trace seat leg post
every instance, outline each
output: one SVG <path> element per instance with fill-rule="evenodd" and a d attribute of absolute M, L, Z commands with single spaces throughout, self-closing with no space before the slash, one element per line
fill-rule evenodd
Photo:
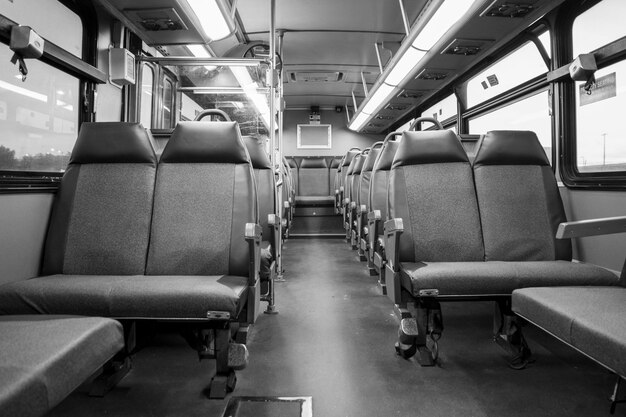
<path fill-rule="evenodd" d="M 129 373 L 132 367 L 132 363 L 131 358 L 127 352 L 121 351 L 103 366 L 103 372 L 92 382 L 88 396 L 94 397 L 103 397 L 111 390 Z"/>
<path fill-rule="evenodd" d="M 614 414 L 616 409 L 617 404 L 626 403 L 626 394 L 623 382 L 623 378 L 617 374 L 617 379 L 614 387 L 613 392 L 610 398 L 611 403 L 610 408 L 610 414 Z"/>
<path fill-rule="evenodd" d="M 267 314 L 278 314 L 278 310 L 275 305 L 275 288 L 276 268 L 274 267 L 271 271 L 270 277 L 268 283 L 268 296 L 267 298 L 268 304 L 264 313 Z"/>
<path fill-rule="evenodd" d="M 225 398 L 227 394 L 235 389 L 237 378 L 235 372 L 236 369 L 243 369 L 247 365 L 248 359 L 248 352 L 246 346 L 242 344 L 231 342 L 231 333 L 230 326 L 227 325 L 223 328 L 215 329 L 214 345 L 216 364 L 216 374 L 212 379 L 209 388 L 208 397 L 211 399 L 221 399 Z"/>
<path fill-rule="evenodd" d="M 420 334 L 417 338 L 416 342 L 418 355 L 417 359 L 421 366 L 434 366 L 438 358 L 439 349 L 438 346 L 438 341 L 441 335 L 443 328 L 440 305 L 437 300 L 429 298 L 419 299 L 415 304 L 417 329 Z"/>
<path fill-rule="evenodd" d="M 534 362 L 531 351 L 522 332 L 522 327 L 523 323 L 522 319 L 514 314 L 511 309 L 511 300 L 508 298 L 501 300 L 497 300 L 495 304 L 494 327 L 494 341 L 500 345 L 503 349 L 511 354 L 511 358 L 509 361 L 509 367 L 518 370 L 524 369 L 530 363 Z"/>

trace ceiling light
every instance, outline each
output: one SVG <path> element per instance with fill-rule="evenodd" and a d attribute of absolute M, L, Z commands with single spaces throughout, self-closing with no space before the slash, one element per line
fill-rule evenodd
<path fill-rule="evenodd" d="M 208 58 L 213 56 L 209 53 L 209 52 L 204 45 L 192 44 L 188 45 L 186 45 L 186 47 L 193 56 L 200 58 Z M 207 70 L 212 71 L 214 70 L 218 67 L 209 65 L 204 66 Z"/>
<path fill-rule="evenodd" d="M 355 131 L 359 131 L 365 124 L 370 116 L 370 115 L 367 114 L 362 112 L 352 119 L 352 121 L 349 126 L 349 129 Z"/>
<path fill-rule="evenodd" d="M 223 39 L 227 37 L 233 33 L 235 29 L 234 21 L 228 4 L 226 0 L 187 0 L 187 2 L 194 12 L 199 21 L 206 36 L 212 41 Z"/>
<path fill-rule="evenodd" d="M 376 114 L 377 110 L 386 103 L 388 98 L 395 92 L 396 87 L 385 84 L 381 84 L 379 88 L 369 97 L 367 102 L 363 108 L 361 112 L 368 114 Z"/>
<path fill-rule="evenodd" d="M 428 21 L 423 29 L 419 33 L 412 44 L 413 47 L 424 50 L 428 50 L 432 48 L 472 6 L 473 2 L 465 0 L 446 0 L 440 6 L 434 14 Z"/>
<path fill-rule="evenodd" d="M 410 47 L 396 63 L 391 71 L 385 79 L 385 83 L 395 86 L 399 85 L 403 80 L 413 69 L 425 55 L 426 52 Z"/>

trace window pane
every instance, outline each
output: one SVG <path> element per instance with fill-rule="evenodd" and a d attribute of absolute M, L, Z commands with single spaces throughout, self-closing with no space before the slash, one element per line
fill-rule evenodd
<path fill-rule="evenodd" d="M 547 90 L 489 113 L 469 120 L 469 133 L 474 134 L 483 134 L 493 130 L 529 130 L 536 133 L 550 161 L 552 152 L 551 118 L 549 112 L 549 98 Z"/>
<path fill-rule="evenodd" d="M 626 171 L 626 136 L 623 125 L 623 110 L 626 106 L 626 60 L 596 71 L 596 84 L 590 95 L 582 88 L 584 83 L 576 83 L 576 109 L 577 165 L 580 172 Z"/>
<path fill-rule="evenodd" d="M 474 106 L 511 89 L 537 76 L 547 72 L 548 69 L 535 45 L 531 41 L 527 43 L 470 80 L 467 85 L 467 93 L 468 107 Z"/>
<path fill-rule="evenodd" d="M 163 98 L 163 128 L 168 128 L 172 125 L 171 121 L 173 102 L 173 87 L 171 82 L 167 78 L 164 83 Z"/>
<path fill-rule="evenodd" d="M 39 35 L 76 56 L 82 58 L 83 27 L 80 17 L 56 0 L 20 0 L 18 1 L 0 1 L 0 14 L 10 19 L 23 26 L 29 26 L 35 30 Z"/>
<path fill-rule="evenodd" d="M 604 0 L 580 15 L 574 21 L 572 29 L 573 43 L 573 56 L 575 57 L 583 53 L 588 53 L 596 49 L 620 38 L 626 36 L 626 25 L 624 25 L 624 17 L 626 14 L 626 2 L 623 0 Z"/>
<path fill-rule="evenodd" d="M 154 73 L 152 68 L 148 65 L 143 64 L 142 69 L 141 104 L 140 123 L 147 128 L 152 128 L 152 117 L 153 103 L 152 105 L 154 78 Z"/>
<path fill-rule="evenodd" d="M 0 43 L 0 133 L 0 170 L 64 171 L 76 138 L 79 116 L 79 80 L 65 73 L 36 60 L 28 60 L 29 72 L 27 80 L 23 83 L 16 67 L 9 62 L 13 52 L 5 45 Z"/>
<path fill-rule="evenodd" d="M 440 101 L 431 107 L 423 111 L 421 114 L 422 117 L 432 117 L 439 121 L 443 121 L 451 117 L 456 116 L 457 112 L 457 100 L 455 95 L 451 93 L 451 95 Z"/>

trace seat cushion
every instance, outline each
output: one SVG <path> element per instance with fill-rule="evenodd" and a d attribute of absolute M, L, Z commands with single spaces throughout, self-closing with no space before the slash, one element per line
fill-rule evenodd
<path fill-rule="evenodd" d="M 438 289 L 440 295 L 458 296 L 463 295 L 509 295 L 514 290 L 519 288 L 543 286 L 564 286 L 587 285 L 607 286 L 618 285 L 619 279 L 614 273 L 594 265 L 564 261 L 508 262 L 464 262 L 402 263 L 401 267 L 402 277 L 402 285 L 414 295 L 418 296 L 420 290 L 429 289 Z"/>
<path fill-rule="evenodd" d="M 74 314 L 123 318 L 147 318 L 198 319 L 206 318 L 207 311 L 220 311 L 230 313 L 232 317 L 236 317 L 244 305 L 247 283 L 247 278 L 238 276 L 185 276 L 165 275 L 143 276 L 52 275 L 7 284 L 0 286 L 0 314 Z"/>
<path fill-rule="evenodd" d="M 101 318 L 58 316 L 2 316 L 0 320 L 0 384 L 0 409 L 2 415 L 27 417 L 43 415 L 62 400 L 81 384 L 118 352 L 124 345 L 122 326 L 114 320 Z"/>
<path fill-rule="evenodd" d="M 626 321 L 624 321 L 624 306 L 626 306 L 626 288 L 604 287 L 566 287 L 564 288 L 527 288 L 514 291 L 512 299 L 512 309 L 516 313 L 598 361 L 622 376 L 626 377 Z"/>

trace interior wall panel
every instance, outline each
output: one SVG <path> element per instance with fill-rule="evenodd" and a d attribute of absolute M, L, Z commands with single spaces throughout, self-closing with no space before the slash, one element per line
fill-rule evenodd
<path fill-rule="evenodd" d="M 44 240 L 46 232 L 53 198 L 53 194 L 0 194 L 0 284 L 13 281 L 26 279 L 38 275 L 40 266 Z"/>

